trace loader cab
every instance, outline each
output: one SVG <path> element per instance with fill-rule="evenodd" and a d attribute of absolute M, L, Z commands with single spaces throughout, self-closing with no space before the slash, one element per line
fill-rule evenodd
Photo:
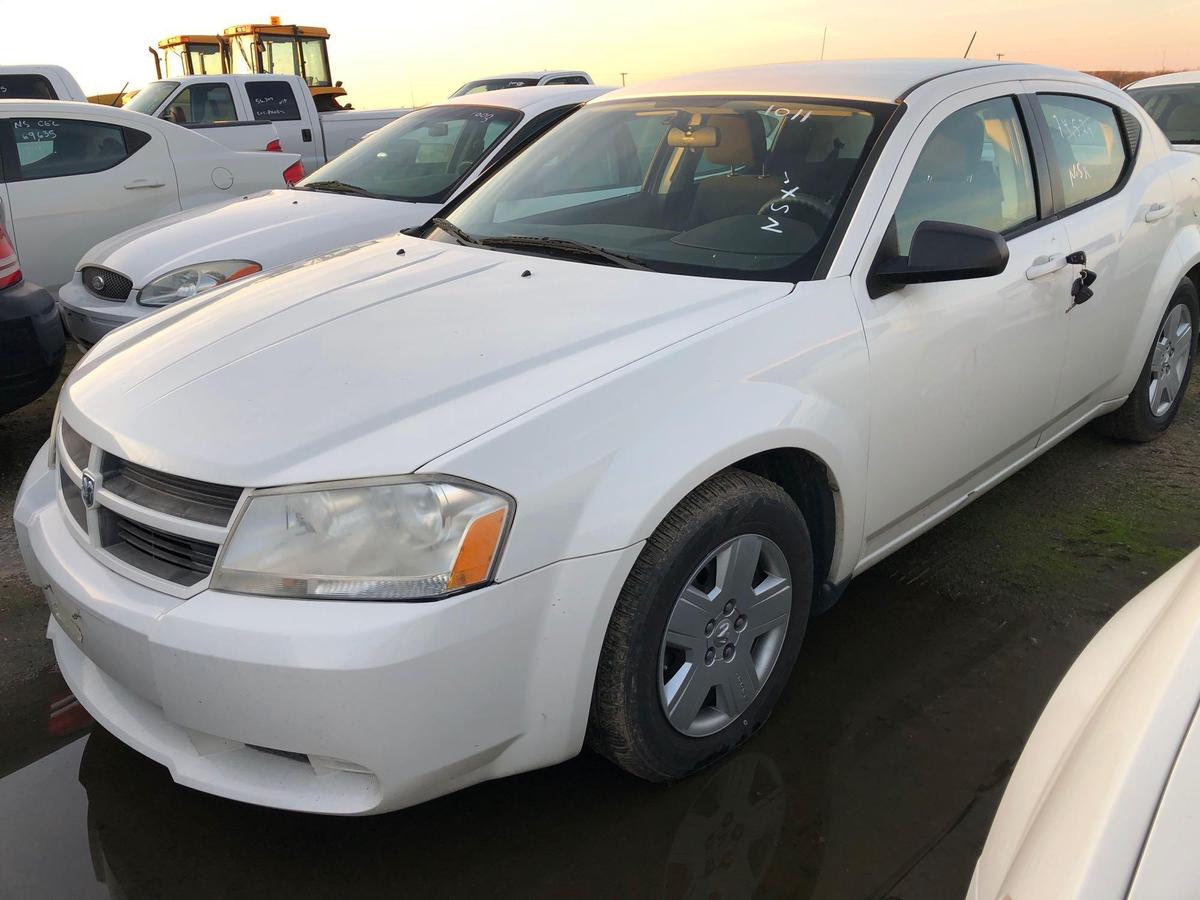
<path fill-rule="evenodd" d="M 211 75 L 222 74 L 227 71 L 226 67 L 223 41 L 220 35 L 178 35 L 159 41 L 158 47 L 161 52 L 162 70 L 158 78 L 173 78 L 191 75 Z"/>

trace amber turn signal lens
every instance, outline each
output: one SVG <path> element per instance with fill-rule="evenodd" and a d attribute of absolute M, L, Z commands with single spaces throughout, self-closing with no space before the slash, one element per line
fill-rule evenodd
<path fill-rule="evenodd" d="M 478 584 L 487 579 L 498 549 L 507 514 L 507 509 L 497 509 L 474 520 L 467 529 L 449 577 L 448 590 L 456 590 Z"/>

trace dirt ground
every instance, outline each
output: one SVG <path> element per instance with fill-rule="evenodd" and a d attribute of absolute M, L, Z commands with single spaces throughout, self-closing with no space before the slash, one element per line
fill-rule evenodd
<path fill-rule="evenodd" d="M 1041 708 L 1080 649 L 1122 604 L 1200 542 L 1200 391 L 1196 386 L 1168 436 L 1145 447 L 1117 444 L 1086 429 L 852 584 L 841 603 L 812 624 L 797 672 L 771 722 L 731 760 L 696 778 L 668 787 L 639 783 L 588 753 L 559 767 L 480 786 L 403 812 L 354 822 L 285 814 L 212 798 L 174 785 L 165 771 L 97 729 L 85 737 L 49 733 L 47 706 L 63 689 L 44 638 L 46 611 L 20 568 L 10 514 L 20 478 L 48 430 L 54 402 L 49 398 L 0 420 L 0 820 L 20 810 L 38 809 L 27 830 L 0 845 L 0 895 L 17 884 L 26 896 L 206 897 L 211 896 L 371 896 L 403 889 L 422 895 L 744 897 L 962 897 L 1008 775 Z M 34 839 L 67 847 L 43 864 Z"/>

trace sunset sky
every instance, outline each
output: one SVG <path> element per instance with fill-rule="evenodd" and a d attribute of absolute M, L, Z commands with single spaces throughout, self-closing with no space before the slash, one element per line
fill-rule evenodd
<path fill-rule="evenodd" d="M 892 0 L 757 0 L 676 2 L 637 0 L 590 2 L 523 0 L 456 0 L 452 3 L 331 3 L 297 2 L 258 4 L 217 0 L 197 4 L 127 0 L 116 5 L 70 1 L 65 4 L 8 3 L 3 16 L 4 63 L 53 63 L 68 66 L 88 93 L 115 91 L 127 82 L 136 87 L 155 76 L 146 46 L 175 33 L 217 33 L 226 26 L 281 16 L 287 24 L 323 25 L 331 31 L 330 58 L 334 77 L 344 82 L 357 108 L 428 103 L 445 97 L 462 82 L 481 76 L 526 69 L 584 68 L 600 83 L 620 84 L 622 70 L 631 84 L 664 75 L 737 65 L 813 59 L 820 54 L 823 28 L 828 27 L 826 58 L 897 56 L 962 56 L 973 31 L 979 31 L 971 57 L 1029 61 L 1083 69 L 1200 68 L 1196 0 L 1069 0 L 993 0 L 989 2 L 899 2 Z"/>

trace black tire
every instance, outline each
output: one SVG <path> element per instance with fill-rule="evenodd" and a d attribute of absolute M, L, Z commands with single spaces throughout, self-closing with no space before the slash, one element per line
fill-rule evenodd
<path fill-rule="evenodd" d="M 814 577 L 812 544 L 805 519 L 793 499 L 775 483 L 741 470 L 724 470 L 695 489 L 672 510 L 645 545 L 620 594 L 601 651 L 588 728 L 589 746 L 634 775 L 655 782 L 674 780 L 698 771 L 729 753 L 763 726 L 786 684 L 798 655 L 811 609 Z M 703 737 L 689 736 L 671 726 L 660 699 L 662 668 L 660 653 L 667 623 L 676 601 L 694 573 L 712 552 L 738 535 L 761 535 L 772 540 L 785 557 L 792 582 L 790 614 L 778 657 L 753 701 L 735 718 L 717 732 Z"/>
<path fill-rule="evenodd" d="M 1152 345 L 1135 388 L 1124 404 L 1116 410 L 1096 421 L 1097 428 L 1109 436 L 1126 441 L 1143 443 L 1157 439 L 1168 429 L 1176 417 L 1186 394 L 1197 352 L 1197 327 L 1200 323 L 1200 301 L 1196 288 L 1189 279 L 1184 279 L 1176 289 L 1155 332 L 1155 340 L 1174 309 L 1181 304 L 1187 308 L 1192 325 L 1190 354 L 1179 392 L 1168 410 L 1161 415 L 1154 415 L 1149 394 L 1152 377 L 1152 365 L 1155 349 Z"/>

